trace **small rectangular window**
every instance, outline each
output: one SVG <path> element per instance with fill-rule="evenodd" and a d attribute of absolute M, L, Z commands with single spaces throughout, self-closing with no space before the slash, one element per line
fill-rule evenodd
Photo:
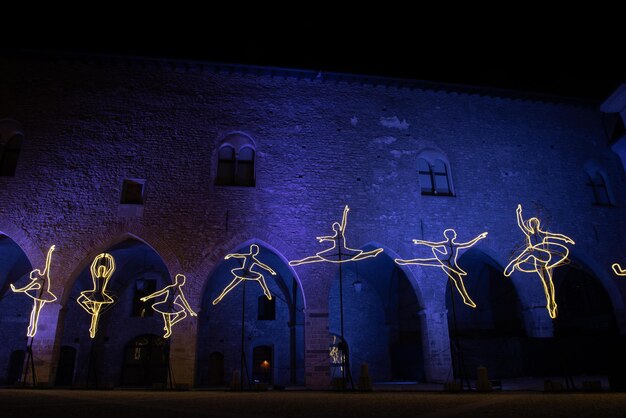
<path fill-rule="evenodd" d="M 270 300 L 265 296 L 260 296 L 258 299 L 258 320 L 275 320 L 275 298 Z"/>
<path fill-rule="evenodd" d="M 143 205 L 144 201 L 144 190 L 145 180 L 125 179 L 122 187 L 121 204 Z"/>
<path fill-rule="evenodd" d="M 133 300 L 133 305 L 132 316 L 137 317 L 152 317 L 154 312 L 152 308 L 153 300 L 142 302 L 140 299 L 153 293 L 156 291 L 156 280 L 146 279 L 139 279 L 135 281 L 135 286 Z"/>

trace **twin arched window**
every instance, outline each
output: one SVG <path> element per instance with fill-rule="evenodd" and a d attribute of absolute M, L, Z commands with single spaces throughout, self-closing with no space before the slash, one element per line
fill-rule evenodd
<path fill-rule="evenodd" d="M 231 186 L 244 186 L 251 187 L 255 186 L 255 145 L 249 137 L 239 134 L 227 136 L 221 143 L 218 153 L 218 163 L 216 181 L 216 185 Z"/>
<path fill-rule="evenodd" d="M 433 160 L 432 162 L 424 158 L 418 158 L 418 173 L 420 186 L 422 195 L 453 196 L 448 167 L 444 161 L 438 158 Z"/>

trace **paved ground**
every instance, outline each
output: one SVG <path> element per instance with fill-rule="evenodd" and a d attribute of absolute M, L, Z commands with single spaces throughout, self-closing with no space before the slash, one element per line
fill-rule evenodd
<path fill-rule="evenodd" d="M 3 389 L 0 393 L 0 417 L 5 418 L 35 417 L 62 418 L 87 417 L 94 418 L 149 417 L 153 418 L 170 417 L 180 418 L 195 417 L 274 417 L 322 418 L 327 417 L 347 418 L 422 417 L 525 417 L 626 417 L 626 393 L 586 393 L 496 392 L 488 394 L 470 393 L 453 394 L 438 392 L 374 392 L 370 393 L 293 391 L 248 392 L 190 391 L 185 392 L 53 390 Z"/>

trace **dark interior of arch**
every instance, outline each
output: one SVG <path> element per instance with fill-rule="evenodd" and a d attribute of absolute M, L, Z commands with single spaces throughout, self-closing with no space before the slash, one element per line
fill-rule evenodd
<path fill-rule="evenodd" d="M 523 351 L 525 342 L 519 300 L 511 279 L 503 276 L 503 269 L 491 258 L 479 250 L 471 248 L 461 256 L 458 261 L 460 267 L 469 274 L 464 277 L 465 289 L 477 306 L 473 308 L 464 304 L 461 296 L 445 274 L 441 272 L 441 280 L 448 280 L 446 291 L 446 303 L 455 376 L 460 377 L 462 373 L 471 378 L 475 378 L 477 366 L 486 366 L 490 377 L 499 378 L 524 375 Z"/>
<path fill-rule="evenodd" d="M 554 335 L 553 350 L 555 359 L 555 367 L 560 368 L 561 373 L 584 374 L 609 374 L 616 365 L 616 356 L 614 350 L 619 344 L 618 331 L 611 300 L 601 281 L 582 265 L 575 263 L 555 269 L 553 278 L 556 291 L 557 312 L 558 316 L 554 321 Z M 623 352 L 616 354 L 620 358 L 624 356 Z M 619 359 L 620 364 L 625 361 Z"/>
<path fill-rule="evenodd" d="M 215 269 L 209 278 L 203 294 L 202 307 L 199 315 L 196 386 L 227 386 L 235 371 L 239 373 L 241 366 L 242 310 L 245 310 L 243 321 L 244 347 L 244 386 L 255 379 L 259 380 L 259 370 L 263 370 L 263 377 L 271 376 L 271 382 L 275 387 L 304 384 L 304 304 L 302 291 L 290 268 L 280 256 L 262 244 L 257 244 L 259 248 L 258 260 L 269 266 L 276 272 L 275 276 L 255 265 L 254 270 L 263 274 L 273 298 L 273 313 L 264 308 L 266 299 L 260 285 L 253 280 L 241 282 L 216 305 L 211 303 L 233 279 L 231 270 L 241 267 L 241 262 L 237 259 L 223 260 Z M 232 252 L 238 253 L 250 253 L 250 244 L 244 244 Z M 271 351 L 271 361 L 264 357 L 257 353 Z M 270 362 L 269 371 L 266 364 L 255 364 L 257 360 Z"/>
<path fill-rule="evenodd" d="M 357 380 L 361 364 L 367 363 L 372 381 L 379 382 L 420 381 L 424 379 L 424 368 L 421 336 L 422 332 L 419 313 L 421 309 L 416 293 L 404 272 L 398 267 L 390 256 L 383 252 L 376 257 L 342 264 L 344 339 L 349 348 L 349 361 L 353 379 Z M 339 287 L 339 265 L 336 265 L 337 273 L 330 290 L 329 311 L 330 334 L 341 336 Z M 373 246 L 364 246 L 363 251 L 374 250 Z"/>
<path fill-rule="evenodd" d="M 165 383 L 152 381 L 159 373 L 146 370 L 141 373 L 145 380 L 125 379 L 131 372 L 125 370 L 129 365 L 124 351 L 130 342 L 144 334 L 164 335 L 162 315 L 152 312 L 150 300 L 146 304 L 138 303 L 136 299 L 172 283 L 166 266 L 160 256 L 148 245 L 136 239 L 128 239 L 105 250 L 115 258 L 116 269 L 108 283 L 107 290 L 115 302 L 104 309 L 100 316 L 96 337 L 91 339 L 89 333 L 91 316 L 79 306 L 76 300 L 82 291 L 93 289 L 90 267 L 93 259 L 87 260 L 84 268 L 73 283 L 70 295 L 64 307 L 62 346 L 76 349 L 74 363 L 60 361 L 57 368 L 63 376 L 72 376 L 71 385 L 82 387 L 90 387 L 137 386 L 150 387 L 154 384 Z M 145 362 L 146 368 L 151 364 L 160 368 L 155 359 L 155 363 Z M 69 379 L 65 377 L 62 383 L 67 384 Z"/>
<path fill-rule="evenodd" d="M 32 303 L 32 299 L 23 294 L 12 292 L 9 285 L 13 283 L 19 288 L 29 282 L 29 272 L 33 269 L 23 250 L 11 239 L 4 235 L 0 235 L 0 342 L 0 385 L 13 384 L 21 377 L 22 368 L 27 341 L 26 335 Z"/>

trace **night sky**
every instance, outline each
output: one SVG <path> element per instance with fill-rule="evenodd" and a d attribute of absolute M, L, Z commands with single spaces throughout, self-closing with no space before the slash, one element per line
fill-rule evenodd
<path fill-rule="evenodd" d="M 450 14 L 452 5 L 445 5 L 439 10 L 419 9 L 414 13 L 388 7 L 358 15 L 353 11 L 320 11 L 320 4 L 310 4 L 299 10 L 249 12 L 244 15 L 231 12 L 213 13 L 201 10 L 157 11 L 155 16 L 133 13 L 108 17 L 112 11 L 91 11 L 92 17 L 97 14 L 102 20 L 69 19 L 62 22 L 39 19 L 33 24 L 44 29 L 45 35 L 28 40 L 17 38 L 12 47 L 43 50 L 57 50 L 175 58 L 376 75 L 485 86 L 585 98 L 602 101 L 626 78 L 622 27 L 625 23 L 619 21 L 619 13 L 608 10 L 601 17 L 584 8 L 575 16 L 542 10 L 524 9 L 491 10 L 485 15 L 465 15 L 463 10 Z"/>

